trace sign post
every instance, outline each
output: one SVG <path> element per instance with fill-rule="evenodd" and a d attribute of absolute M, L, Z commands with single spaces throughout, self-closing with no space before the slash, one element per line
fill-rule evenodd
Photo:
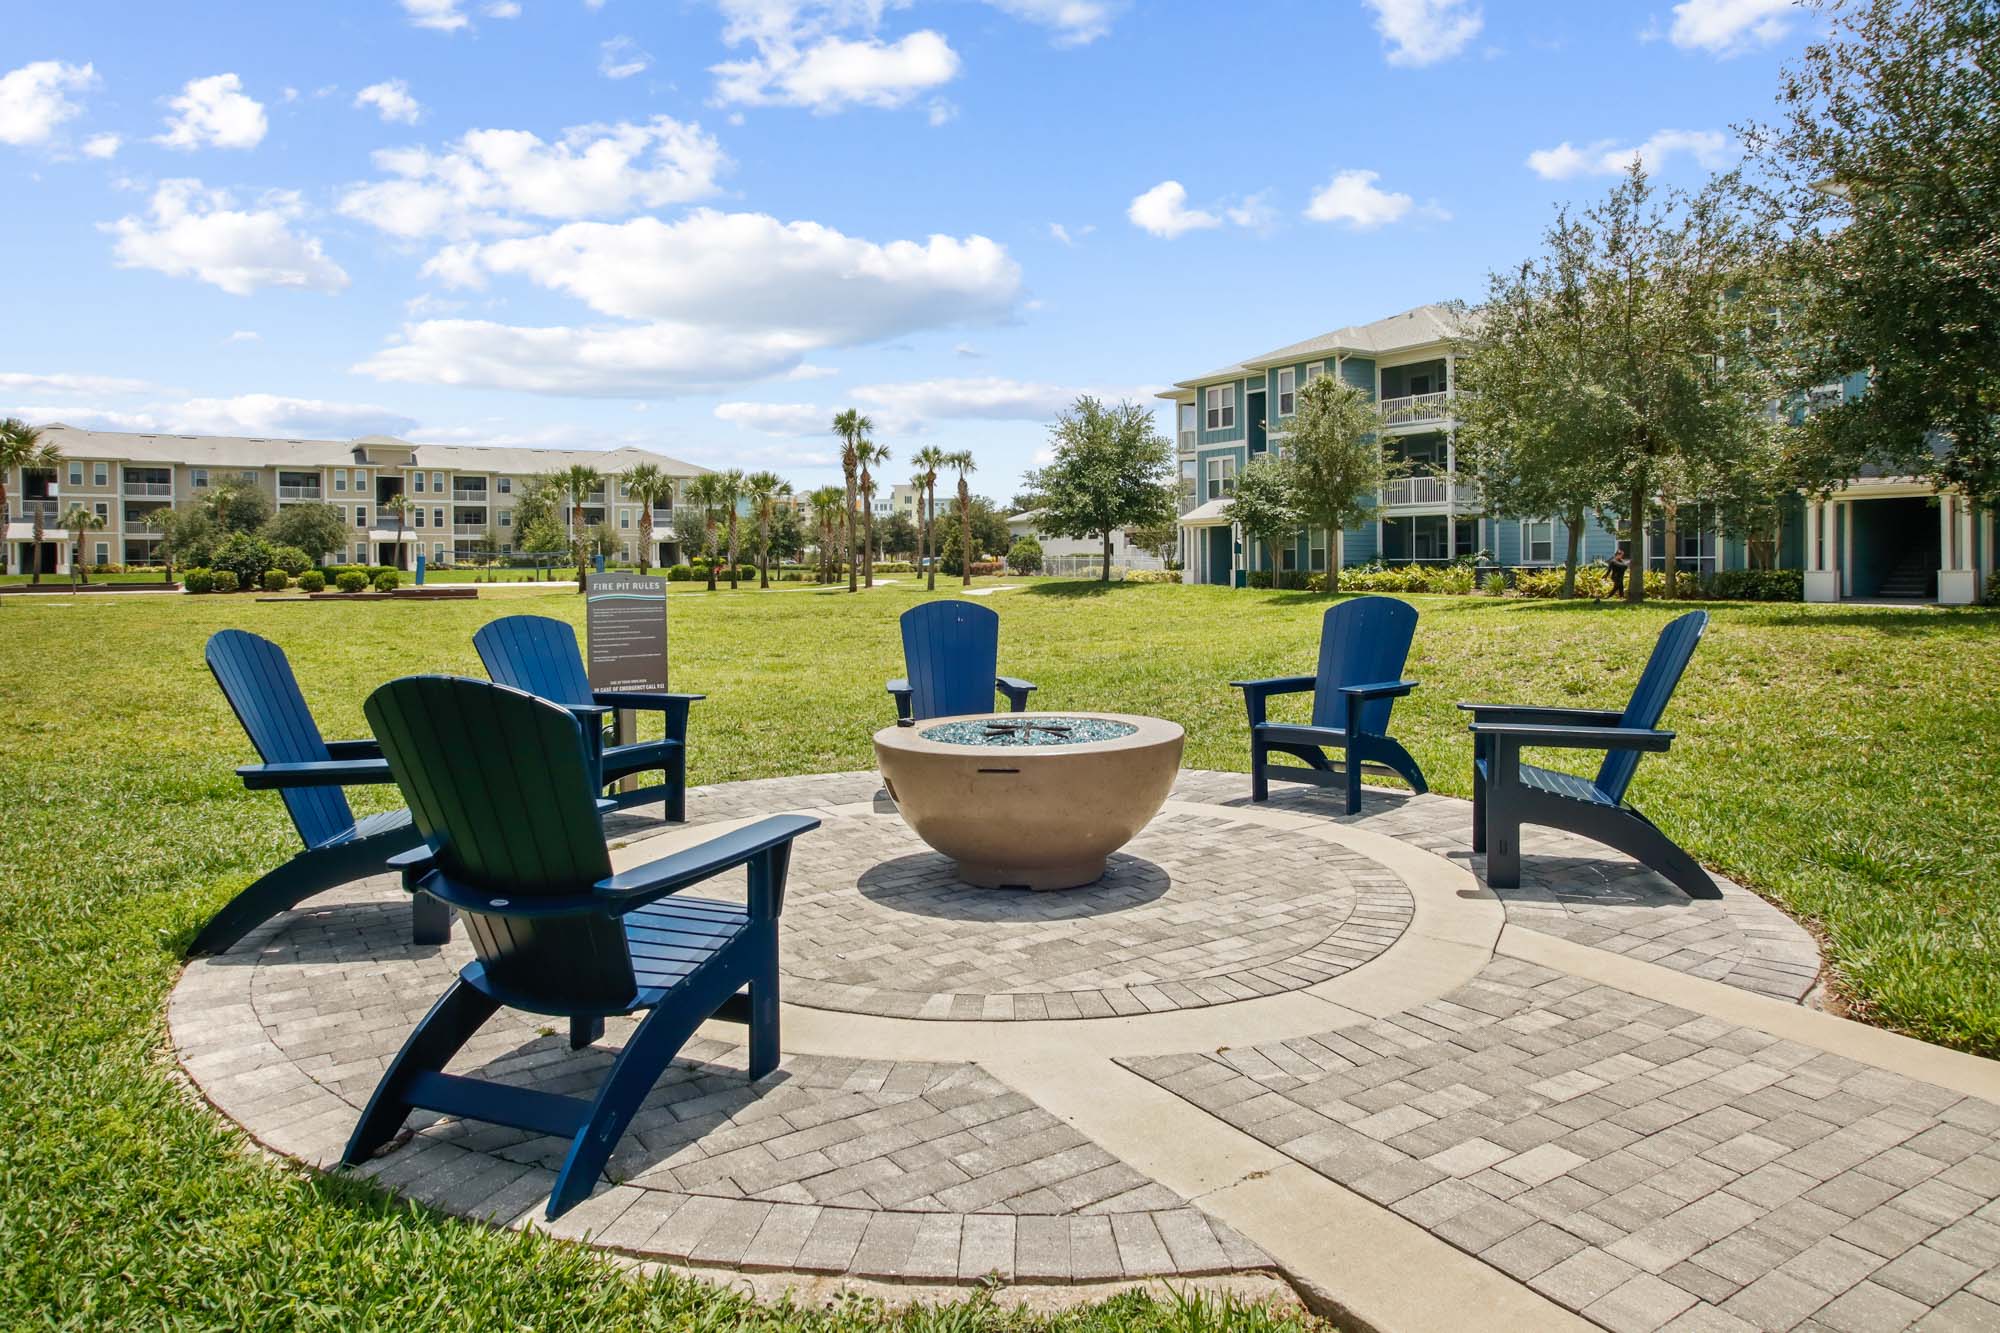
<path fill-rule="evenodd" d="M 588 577 L 586 605 L 587 672 L 593 691 L 619 690 L 664 692 L 667 688 L 667 581 L 664 577 L 597 573 Z M 632 710 L 617 709 L 613 718 L 613 744 L 628 744 L 636 741 L 636 715 Z M 630 790 L 637 786 L 637 775 L 621 780 L 619 790 Z"/>

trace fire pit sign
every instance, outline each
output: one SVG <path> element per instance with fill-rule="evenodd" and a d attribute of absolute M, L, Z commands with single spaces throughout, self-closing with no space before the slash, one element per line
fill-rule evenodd
<path fill-rule="evenodd" d="M 589 680 L 593 690 L 663 691 L 667 689 L 667 581 L 664 577 L 621 574 L 596 574 L 589 577 L 587 588 L 587 659 Z"/>

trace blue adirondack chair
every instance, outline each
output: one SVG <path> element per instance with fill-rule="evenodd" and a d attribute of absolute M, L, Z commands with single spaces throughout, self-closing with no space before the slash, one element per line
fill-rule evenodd
<path fill-rule="evenodd" d="M 679 823 L 685 819 L 686 734 L 690 704 L 705 697 L 699 694 L 592 690 L 574 629 L 567 622 L 543 616 L 515 615 L 491 621 L 473 636 L 476 650 L 491 679 L 565 706 L 586 724 L 585 730 L 599 765 L 599 789 L 635 774 L 660 770 L 663 783 L 612 796 L 615 809 L 664 799 L 666 820 Z M 663 739 L 619 745 L 607 742 L 605 724 L 617 709 L 662 712 L 664 719 Z"/>
<path fill-rule="evenodd" d="M 631 870 L 613 873 L 600 821 L 597 756 L 587 737 L 596 724 L 546 699 L 486 681 L 419 675 L 392 681 L 370 696 L 364 711 L 426 842 L 398 859 L 408 889 L 432 894 L 459 911 L 476 955 L 404 1043 L 374 1092 L 343 1153 L 345 1163 L 360 1164 L 391 1139 L 413 1111 L 427 1110 L 571 1139 L 546 1209 L 551 1220 L 590 1194 L 619 1138 L 648 1092 L 698 1026 L 727 1005 L 731 1017 L 748 1008 L 751 1079 L 770 1073 L 779 1059 L 778 927 L 792 842 L 820 822 L 798 814 L 771 817 Z M 570 1019 L 570 1045 L 581 1048 L 601 1034 L 604 1017 L 646 1011 L 593 1097 L 579 1098 L 441 1072 L 456 1052 L 502 1006 Z M 738 867 L 748 867 L 747 906 L 674 894 Z"/>
<path fill-rule="evenodd" d="M 1244 693 L 1251 734 L 1252 801 L 1266 801 L 1271 779 L 1345 789 L 1345 813 L 1356 814 L 1361 810 L 1361 768 L 1367 762 L 1385 766 L 1403 778 L 1417 794 L 1429 789 L 1419 766 L 1405 748 L 1387 735 L 1394 700 L 1413 691 L 1419 682 L 1402 678 L 1418 614 L 1408 603 L 1386 597 L 1366 596 L 1337 604 L 1324 613 L 1317 675 L 1231 682 Z M 1314 693 L 1310 724 L 1290 725 L 1267 721 L 1267 702 L 1272 696 L 1309 691 Z M 1307 767 L 1268 762 L 1274 752 L 1302 759 Z M 1326 754 L 1330 750 L 1342 751 L 1343 761 L 1337 770 Z"/>
<path fill-rule="evenodd" d="M 1667 751 L 1675 734 L 1656 727 L 1708 624 L 1708 613 L 1694 610 L 1665 626 L 1625 709 L 1612 710 L 1460 703 L 1474 718 L 1469 728 L 1475 739 L 1473 850 L 1486 854 L 1488 883 L 1510 889 L 1520 883 L 1519 830 L 1524 823 L 1564 829 L 1614 847 L 1664 875 L 1691 897 L 1717 899 L 1721 891 L 1698 863 L 1624 799 L 1642 754 Z M 1574 748 L 1608 752 L 1594 780 L 1521 763 L 1523 747 Z"/>
<path fill-rule="evenodd" d="M 992 713 L 995 690 L 1006 696 L 1011 711 L 1024 711 L 1035 685 L 1024 680 L 997 675 L 999 618 L 990 608 L 960 599 L 925 602 L 903 613 L 900 620 L 907 676 L 888 681 L 886 687 L 895 702 L 900 725 L 935 717 Z"/>
<path fill-rule="evenodd" d="M 208 921 L 190 946 L 193 954 L 223 953 L 264 921 L 331 887 L 384 870 L 388 858 L 421 843 L 406 810 L 355 818 L 341 789 L 345 786 L 389 783 L 393 779 L 373 740 L 324 742 L 281 647 L 263 637 L 241 630 L 223 630 L 207 640 L 205 660 L 263 763 L 236 769 L 247 790 L 279 790 L 305 848 L 246 887 Z M 448 937 L 449 915 L 442 904 L 422 895 L 413 901 L 413 941 L 426 944 L 442 943 Z"/>

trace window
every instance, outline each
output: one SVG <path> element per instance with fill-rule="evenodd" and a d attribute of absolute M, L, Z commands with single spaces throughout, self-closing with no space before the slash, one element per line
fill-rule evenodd
<path fill-rule="evenodd" d="M 445 519 L 445 510 L 441 507 L 435 507 L 432 511 L 432 519 L 434 527 L 441 529 L 446 526 Z"/>
<path fill-rule="evenodd" d="M 426 527 L 426 517 L 427 511 L 421 507 L 417 507 L 414 511 L 414 526 L 418 529 L 422 529 Z"/>
<path fill-rule="evenodd" d="M 355 526 L 364 529 L 368 527 L 368 508 L 364 505 L 357 505 L 354 510 Z"/>
<path fill-rule="evenodd" d="M 97 488 L 104 488 L 108 486 L 108 464 L 101 462 L 93 464 L 93 485 Z"/>
<path fill-rule="evenodd" d="M 511 478 L 506 477 L 502 477 L 498 479 L 497 485 L 498 493 L 503 494 L 511 494 Z"/>
<path fill-rule="evenodd" d="M 443 543 L 434 543 L 433 550 L 434 562 L 439 563 L 443 563 L 445 559 L 445 548 Z"/>
<path fill-rule="evenodd" d="M 1209 431 L 1232 429 L 1235 423 L 1235 385 L 1212 386 L 1206 390 L 1206 426 Z"/>
<path fill-rule="evenodd" d="M 258 480 L 258 472 L 255 470 L 245 470 L 240 473 L 240 479 L 246 484 L 255 484 Z"/>
<path fill-rule="evenodd" d="M 629 510 L 621 510 L 619 513 L 619 525 L 621 529 L 629 529 L 631 525 L 631 515 Z"/>
<path fill-rule="evenodd" d="M 1310 363 L 1306 368 L 1306 383 L 1310 384 L 1327 373 L 1327 365 L 1323 362 Z"/>
<path fill-rule="evenodd" d="M 335 469 L 332 471 L 333 489 L 337 492 L 345 492 L 348 487 L 348 473 L 346 469 Z"/>
<path fill-rule="evenodd" d="M 501 528 L 511 528 L 511 510 L 503 510 L 499 512 L 498 521 Z"/>
<path fill-rule="evenodd" d="M 1522 536 L 1523 564 L 1552 564 L 1554 560 L 1554 525 L 1552 520 L 1523 520 Z"/>
<path fill-rule="evenodd" d="M 108 502 L 99 501 L 93 504 L 93 513 L 100 519 L 109 522 L 109 506 Z"/>
<path fill-rule="evenodd" d="M 1325 531 L 1315 529 L 1309 535 L 1309 566 L 1312 571 L 1319 572 L 1327 570 L 1327 535 Z"/>
<path fill-rule="evenodd" d="M 71 461 L 68 467 L 68 483 L 73 487 L 80 487 L 83 483 L 83 465 L 79 462 Z"/>
<path fill-rule="evenodd" d="M 108 543 L 100 541 L 95 544 L 95 564 L 104 565 L 109 563 L 109 548 Z"/>
<path fill-rule="evenodd" d="M 1206 460 L 1206 498 L 1211 500 L 1233 495 L 1236 470 L 1235 456 L 1226 455 Z"/>
<path fill-rule="evenodd" d="M 1280 417 L 1293 415 L 1296 409 L 1296 373 L 1293 368 L 1287 367 L 1277 371 L 1277 389 L 1278 413 Z"/>
<path fill-rule="evenodd" d="M 1295 543 L 1289 541 L 1280 549 L 1280 567 L 1282 571 L 1289 572 L 1295 571 L 1297 567 L 1297 549 Z"/>
<path fill-rule="evenodd" d="M 420 494 L 425 492 L 425 474 L 422 472 L 416 472 L 413 477 L 413 491 Z"/>
<path fill-rule="evenodd" d="M 196 488 L 206 488 L 208 484 L 208 471 L 204 468 L 193 468 L 191 472 L 191 485 Z"/>
<path fill-rule="evenodd" d="M 440 472 L 431 472 L 432 492 L 441 494 L 445 490 L 444 473 Z"/>

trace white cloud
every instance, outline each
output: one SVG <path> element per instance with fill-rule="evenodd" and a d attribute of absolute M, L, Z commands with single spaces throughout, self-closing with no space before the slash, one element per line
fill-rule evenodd
<path fill-rule="evenodd" d="M 808 381 L 834 377 L 840 373 L 836 368 L 805 363 L 801 363 L 788 372 L 785 378 L 791 381 Z"/>
<path fill-rule="evenodd" d="M 1626 171 L 1636 156 L 1651 170 L 1658 171 L 1672 156 L 1686 154 L 1703 170 L 1717 170 L 1733 159 L 1735 148 L 1727 136 L 1719 131 L 1660 130 L 1638 146 L 1619 146 L 1612 140 L 1600 140 L 1581 148 L 1565 141 L 1555 147 L 1531 152 L 1525 162 L 1536 174 L 1547 180 L 1564 180 L 1586 175 L 1617 175 Z"/>
<path fill-rule="evenodd" d="M 1191 230 L 1216 228 L 1222 225 L 1222 219 L 1214 213 L 1186 208 L 1187 192 L 1179 181 L 1167 180 L 1136 196 L 1128 206 L 1128 217 L 1134 224 L 1156 236 L 1171 239 Z"/>
<path fill-rule="evenodd" d="M 387 381 L 505 389 L 581 397 L 645 397 L 701 390 L 761 378 L 786 370 L 815 345 L 811 338 L 779 331 L 735 334 L 695 324 L 662 322 L 622 327 L 522 327 L 475 320 L 433 320 L 406 326 L 400 338 L 354 369 Z"/>
<path fill-rule="evenodd" d="M 887 431 L 917 430 L 935 419 L 1049 421 L 1084 392 L 1111 400 L 1136 396 L 1137 390 L 1107 390 L 990 376 L 946 378 L 857 386 L 850 396 L 868 406 Z"/>
<path fill-rule="evenodd" d="M 1685 0 L 1673 6 L 1674 19 L 1669 34 L 1674 45 L 1686 49 L 1700 49 L 1725 58 L 1775 43 L 1785 35 L 1798 8 L 1796 0 Z"/>
<path fill-rule="evenodd" d="M 728 160 L 716 140 L 697 125 L 659 116 L 643 124 L 586 125 L 567 129 L 553 144 L 522 130 L 474 130 L 438 151 L 417 147 L 379 150 L 373 160 L 390 178 L 351 187 L 340 197 L 339 212 L 401 237 L 523 231 L 522 217 L 564 220 L 622 215 L 635 209 L 690 202 L 713 194 Z"/>
<path fill-rule="evenodd" d="M 832 409 L 812 404 L 741 402 L 719 403 L 712 411 L 717 419 L 768 435 L 783 437 L 798 437 L 814 435 L 827 430 L 833 414 Z"/>
<path fill-rule="evenodd" d="M 365 87 L 356 95 L 353 104 L 356 108 L 374 107 L 383 123 L 397 122 L 414 125 L 421 118 L 424 109 L 419 101 L 410 94 L 407 82 L 401 79 L 391 79 Z"/>
<path fill-rule="evenodd" d="M 1054 42 L 1061 46 L 1086 45 L 1109 33 L 1113 16 L 1124 6 L 1111 0 L 986 0 L 994 7 L 1017 18 L 1052 30 Z"/>
<path fill-rule="evenodd" d="M 270 438 L 309 438 L 348 439 L 374 433 L 404 436 L 417 425 L 413 418 L 380 406 L 256 393 L 223 398 L 207 397 L 152 403 L 128 409 L 106 408 L 77 403 L 38 406 L 24 409 L 35 420 L 60 419 L 73 426 L 127 431 L 235 435 Z"/>
<path fill-rule="evenodd" d="M 1073 247 L 1096 230 L 1095 224 L 1084 224 L 1074 227 L 1068 227 L 1059 222 L 1050 222 L 1049 231 L 1052 238 L 1065 246 Z"/>
<path fill-rule="evenodd" d="M 1363 0 L 1364 5 L 1376 13 L 1375 27 L 1387 47 L 1387 61 L 1393 65 L 1411 67 L 1427 66 L 1459 55 L 1483 29 L 1483 12 L 1469 0 Z"/>
<path fill-rule="evenodd" d="M 953 351 L 955 356 L 968 359 L 983 359 L 986 354 L 973 344 L 961 342 L 954 345 Z"/>
<path fill-rule="evenodd" d="M 652 57 L 638 46 L 630 37 L 616 36 L 600 44 L 599 70 L 603 76 L 616 80 L 633 76 L 643 72 L 652 65 Z"/>
<path fill-rule="evenodd" d="M 905 105 L 919 95 L 951 81 L 960 70 L 960 58 L 941 34 L 926 28 L 890 42 L 870 35 L 853 40 L 829 34 L 801 47 L 788 40 L 760 42 L 757 57 L 711 66 L 716 79 L 716 100 L 722 104 L 797 106 L 827 115 L 857 105 L 891 109 Z"/>
<path fill-rule="evenodd" d="M 671 223 L 645 216 L 617 224 L 572 223 L 540 236 L 503 240 L 467 248 L 461 258 L 487 273 L 517 276 L 580 299 L 600 314 L 642 320 L 688 320 L 719 329 L 789 333 L 816 347 L 875 341 L 937 326 L 1001 320 L 1011 313 L 1020 288 L 1020 270 L 1003 246 L 983 236 L 932 235 L 923 241 L 871 242 L 810 221 L 783 222 L 766 214 L 699 209 Z"/>
<path fill-rule="evenodd" d="M 205 189 L 197 179 L 162 181 L 150 200 L 150 218 L 128 216 L 101 228 L 116 237 L 115 256 L 119 267 L 152 269 L 173 277 L 192 276 L 238 296 L 266 287 L 301 288 L 333 293 L 349 285 L 346 273 L 323 253 L 320 239 L 295 232 L 291 225 L 305 211 L 296 192 L 275 192 L 264 195 L 252 209 L 239 209 L 228 191 Z"/>
<path fill-rule="evenodd" d="M 482 13 L 491 18 L 498 19 L 514 19 L 522 13 L 522 6 L 514 0 L 489 0 L 482 8 Z"/>
<path fill-rule="evenodd" d="M 102 133 L 87 138 L 82 145 L 82 151 L 85 155 L 94 159 L 105 160 L 115 156 L 123 143 L 122 137 L 115 133 Z"/>
<path fill-rule="evenodd" d="M 1380 174 L 1370 170 L 1349 169 L 1340 171 L 1313 195 L 1304 215 L 1313 221 L 1343 223 L 1356 230 L 1370 230 L 1404 219 L 1416 206 L 1409 194 L 1384 190 L 1376 185 Z"/>
<path fill-rule="evenodd" d="M 155 387 L 147 381 L 109 376 L 64 373 L 44 374 L 21 372 L 0 372 L 0 389 L 13 393 L 54 394 L 126 395 L 151 391 Z"/>
<path fill-rule="evenodd" d="M 261 334 L 253 330 L 237 330 L 232 332 L 223 339 L 224 344 L 256 343 L 262 341 Z"/>
<path fill-rule="evenodd" d="M 1269 191 L 1262 191 L 1246 197 L 1238 203 L 1224 208 L 1224 215 L 1235 225 L 1265 233 L 1273 229 L 1276 223 L 1276 212 L 1269 201 Z"/>
<path fill-rule="evenodd" d="M 413 26 L 439 31 L 451 32 L 468 27 L 471 21 L 459 8 L 459 0 L 399 0 Z"/>
<path fill-rule="evenodd" d="M 928 106 L 927 119 L 930 127 L 940 127 L 955 119 L 959 113 L 959 107 L 949 100 L 938 98 L 931 101 Z"/>
<path fill-rule="evenodd" d="M 153 141 L 173 149 L 189 151 L 205 146 L 243 149 L 254 148 L 266 135 L 268 124 L 263 105 L 242 92 L 241 78 L 232 72 L 189 80 L 181 94 L 168 102 L 176 114 L 168 118 L 166 130 Z"/>
<path fill-rule="evenodd" d="M 48 143 L 56 127 L 80 114 L 83 108 L 66 94 L 85 92 L 99 83 L 91 64 L 71 65 L 52 60 L 32 62 L 0 76 L 0 142 L 18 147 Z"/>

